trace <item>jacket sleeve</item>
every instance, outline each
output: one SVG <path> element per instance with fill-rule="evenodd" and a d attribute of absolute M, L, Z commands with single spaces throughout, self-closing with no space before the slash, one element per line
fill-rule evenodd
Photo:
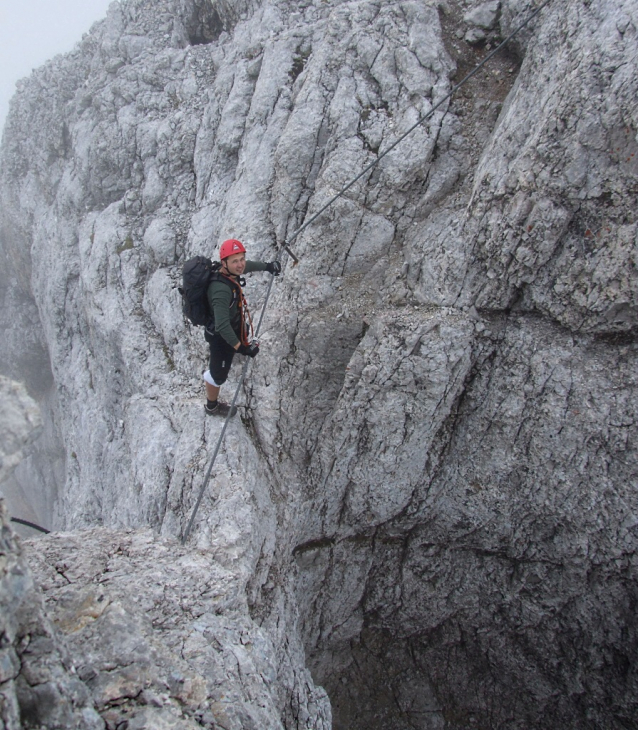
<path fill-rule="evenodd" d="M 215 324 L 215 332 L 220 334 L 229 345 L 234 348 L 239 343 L 239 339 L 231 326 L 230 317 L 230 306 L 232 299 L 232 294 L 231 290 L 227 285 L 217 282 L 213 282 L 209 287 L 207 293 L 209 304 L 214 316 Z"/>
<path fill-rule="evenodd" d="M 244 273 L 250 273 L 262 271 L 266 271 L 266 263 L 261 261 L 246 260 L 246 265 Z"/>

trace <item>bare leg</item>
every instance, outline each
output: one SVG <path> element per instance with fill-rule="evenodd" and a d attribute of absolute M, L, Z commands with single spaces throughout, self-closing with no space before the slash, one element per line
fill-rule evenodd
<path fill-rule="evenodd" d="M 211 385 L 211 384 L 205 381 L 206 394 L 208 401 L 217 401 L 220 390 L 220 387 Z"/>

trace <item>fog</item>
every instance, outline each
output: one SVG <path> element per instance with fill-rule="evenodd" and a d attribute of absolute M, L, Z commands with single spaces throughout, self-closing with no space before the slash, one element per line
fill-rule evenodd
<path fill-rule="evenodd" d="M 22 0 L 18 2 L 7 0 L 0 0 L 0 131 L 4 128 L 10 100 L 16 89 L 16 82 L 27 76 L 35 69 L 57 54 L 70 51 L 95 22 L 105 17 L 108 7 L 113 0 Z"/>

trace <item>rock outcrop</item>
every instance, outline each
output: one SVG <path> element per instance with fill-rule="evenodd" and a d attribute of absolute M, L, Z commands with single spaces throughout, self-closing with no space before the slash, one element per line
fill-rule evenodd
<path fill-rule="evenodd" d="M 250 617 L 243 571 L 223 567 L 211 552 L 177 545 L 174 540 L 159 540 L 150 530 L 114 531 L 103 528 L 67 534 L 59 533 L 27 544 L 26 552 L 9 526 L 4 502 L 0 502 L 0 719 L 7 730 L 35 728 L 82 730 L 113 730 L 124 728 L 223 728 L 234 730 L 299 726 L 330 728 L 330 705 L 323 690 L 314 688 L 308 672 L 299 661 L 302 651 L 293 638 L 276 648 L 268 635 Z M 8 436 L 2 440 L 2 482 L 10 470 L 9 457 L 15 464 L 33 436 L 38 410 L 20 386 L 2 377 L 0 384 L 0 407 Z"/>
<path fill-rule="evenodd" d="M 330 705 L 323 690 L 314 688 L 308 671 L 289 660 L 302 654 L 293 639 L 286 647 L 274 645 L 271 638 L 250 619 L 242 573 L 221 565 L 209 551 L 176 545 L 174 540 L 158 539 L 148 530 L 117 532 L 104 528 L 70 534 L 65 532 L 36 542 L 29 551 L 30 564 L 38 577 L 52 619 L 64 641 L 97 712 L 107 728 L 175 728 L 181 730 L 203 728 L 241 730 L 247 728 L 330 727 Z"/>
<path fill-rule="evenodd" d="M 87 689 L 74 673 L 72 661 L 63 643 L 59 641 L 36 587 L 21 545 L 10 527 L 4 500 L 0 500 L 0 725 L 7 730 L 35 727 L 63 727 L 72 730 L 100 730 L 104 726 L 93 707 Z M 25 454 L 39 427 L 39 411 L 37 405 L 26 393 L 24 387 L 0 376 L 0 409 L 3 431 L 0 446 L 0 483 L 2 487 Z"/>
<path fill-rule="evenodd" d="M 0 633 L 2 644 L 0 651 L 0 721 L 6 730 L 20 730 L 24 728 L 68 728 L 72 730 L 102 730 L 104 725 L 94 708 L 87 688 L 75 673 L 71 657 L 58 636 L 47 614 L 17 537 L 10 528 L 4 503 L 0 499 Z"/>
<path fill-rule="evenodd" d="M 2 440 L 0 444 L 0 483 L 4 483 L 12 474 L 15 469 L 26 456 L 27 451 L 39 434 L 41 427 L 41 415 L 38 407 L 34 400 L 28 395 L 24 386 L 0 375 L 0 419 L 2 423 Z"/>
<path fill-rule="evenodd" d="M 144 656 L 164 667 L 176 645 L 202 630 L 224 657 L 249 654 L 240 637 L 259 649 L 248 661 L 246 686 L 239 670 L 235 707 L 259 707 L 288 729 L 329 727 L 328 702 L 304 670 L 329 693 L 334 728 L 635 728 L 636 705 L 637 385 L 638 10 L 633 0 L 552 1 L 518 38 L 293 241 L 300 263 L 276 281 L 255 360 L 187 548 L 178 545 L 222 425 L 203 414 L 201 378 L 207 353 L 201 335 L 184 324 L 177 290 L 182 262 L 195 253 L 211 254 L 227 236 L 243 239 L 253 258 L 272 259 L 292 232 L 441 100 L 463 76 L 534 9 L 527 1 L 424 3 L 420 1 L 130 0 L 115 4 L 71 54 L 54 60 L 23 83 L 13 103 L 3 139 L 1 163 L 3 372 L 21 378 L 42 404 L 45 426 L 35 454 L 15 472 L 16 485 L 36 483 L 51 526 L 68 532 L 47 538 L 33 563 L 56 617 L 64 610 L 63 586 L 50 567 L 76 554 L 72 592 L 80 598 L 111 563 L 123 576 L 108 579 L 108 607 L 90 626 L 109 626 L 119 610 L 126 625 L 140 627 Z M 144 687 L 154 711 L 176 712 L 201 692 L 214 699 L 206 658 L 182 655 L 179 671 L 196 693 L 180 700 L 162 669 Z M 84 639 L 83 629 L 69 639 L 96 687 L 106 683 L 111 650 Z M 231 612 L 209 620 L 214 599 L 198 600 L 175 576 L 180 570 L 207 585 L 233 585 Z M 176 584 L 188 607 L 157 608 L 162 584 Z M 267 277 L 254 275 L 247 289 L 255 308 L 264 297 Z M 146 681 L 116 670 L 133 695 Z M 189 722 L 204 722 L 193 703 Z M 164 617 L 172 627 L 160 638 Z"/>

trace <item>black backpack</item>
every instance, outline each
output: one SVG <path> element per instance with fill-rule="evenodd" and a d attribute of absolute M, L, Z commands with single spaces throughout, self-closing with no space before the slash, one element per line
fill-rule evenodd
<path fill-rule="evenodd" d="M 183 271 L 183 286 L 177 289 L 182 297 L 182 311 L 193 325 L 204 326 L 210 330 L 214 329 L 214 318 L 209 306 L 207 292 L 210 283 L 215 280 L 224 281 L 233 291 L 233 301 L 237 295 L 236 287 L 230 279 L 218 273 L 221 266 L 220 262 L 214 262 L 205 256 L 196 256 L 184 262 Z"/>

